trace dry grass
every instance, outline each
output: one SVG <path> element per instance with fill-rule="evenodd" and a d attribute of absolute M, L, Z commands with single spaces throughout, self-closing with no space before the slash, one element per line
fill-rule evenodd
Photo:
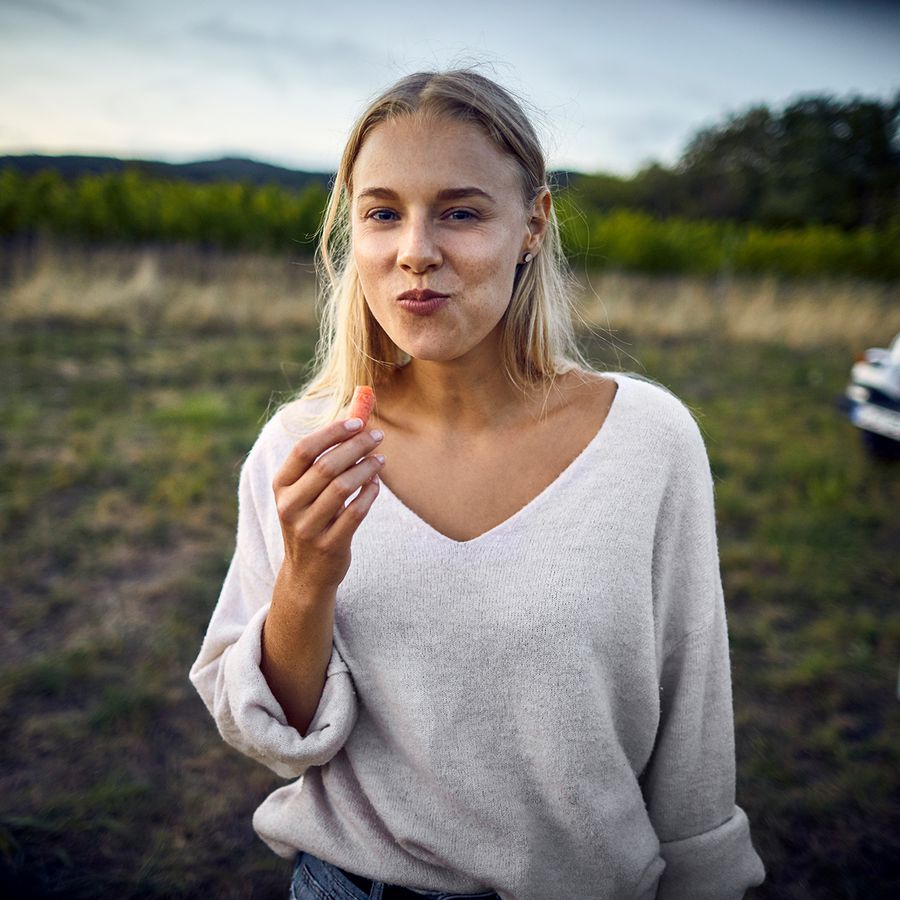
<path fill-rule="evenodd" d="M 246 253 L 237 255 L 186 247 L 99 247 L 86 250 L 73 246 L 42 244 L 33 248 L 15 247 L 7 255 L 0 276 L 5 275 L 8 287 L 0 315 L 9 322 L 61 318 L 76 322 L 128 327 L 139 331 L 147 326 L 175 330 L 183 327 L 192 330 L 250 327 L 271 331 L 315 326 L 313 266 L 310 261 Z"/>
<path fill-rule="evenodd" d="M 796 348 L 811 348 L 835 345 L 855 349 L 882 344 L 900 330 L 900 290 L 897 285 L 852 280 L 788 281 L 771 277 L 749 278 L 650 277 L 624 273 L 601 273 L 582 276 L 583 316 L 593 326 L 608 328 L 615 334 L 621 332 L 665 338 L 715 333 L 725 340 L 743 342 L 774 342 Z"/>
<path fill-rule="evenodd" d="M 122 325 L 141 331 L 146 325 L 172 329 L 239 328 L 249 326 L 267 331 L 313 326 L 316 322 L 313 267 L 309 260 L 197 250 L 191 247 L 93 248 L 88 252 L 72 246 L 45 244 L 28 249 L 20 246 L 6 253 L 0 274 L 7 288 L 0 313 L 7 322 L 60 318 L 85 323 Z M 663 338 L 713 334 L 730 341 L 775 342 L 797 348 L 840 346 L 853 350 L 881 344 L 900 329 L 900 286 L 855 280 L 787 281 L 772 277 L 752 278 L 647 277 L 635 273 L 583 273 L 578 280 L 580 313 L 588 324 L 617 333 Z"/>

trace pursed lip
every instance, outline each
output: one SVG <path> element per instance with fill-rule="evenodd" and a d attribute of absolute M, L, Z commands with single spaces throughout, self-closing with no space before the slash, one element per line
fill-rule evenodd
<path fill-rule="evenodd" d="M 426 301 L 437 298 L 446 298 L 448 295 L 425 289 L 427 290 L 410 290 L 398 295 L 397 300 L 410 300 L 418 302 Z"/>

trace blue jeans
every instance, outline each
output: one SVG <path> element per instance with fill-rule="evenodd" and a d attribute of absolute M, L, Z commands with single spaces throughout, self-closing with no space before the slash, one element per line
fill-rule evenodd
<path fill-rule="evenodd" d="M 290 892 L 290 900 L 381 900 L 383 890 L 387 885 L 382 882 L 374 882 L 371 891 L 367 892 L 351 881 L 335 866 L 308 853 L 301 851 L 296 858 Z M 492 891 L 474 894 L 462 894 L 450 892 L 429 892 L 421 894 L 422 900 L 481 900 L 499 900 L 498 895 Z"/>

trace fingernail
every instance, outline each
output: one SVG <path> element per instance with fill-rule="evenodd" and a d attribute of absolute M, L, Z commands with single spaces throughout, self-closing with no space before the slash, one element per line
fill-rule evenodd
<path fill-rule="evenodd" d="M 348 430 L 353 431 L 357 430 L 361 428 L 363 424 L 362 420 L 358 418 L 353 418 L 345 421 L 345 426 Z"/>
<path fill-rule="evenodd" d="M 375 458 L 380 461 L 379 462 L 383 464 L 385 462 L 385 458 L 383 455 L 377 454 L 379 455 L 375 455 Z"/>
<path fill-rule="evenodd" d="M 384 436 L 383 431 L 379 430 L 372 430 L 371 433 L 372 438 L 378 441 L 382 440 Z"/>

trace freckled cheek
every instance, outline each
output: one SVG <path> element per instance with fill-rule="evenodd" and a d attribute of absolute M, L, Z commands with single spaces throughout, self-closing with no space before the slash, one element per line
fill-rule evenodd
<path fill-rule="evenodd" d="M 510 280 L 507 276 L 505 270 L 494 261 L 489 265 L 469 268 L 463 281 L 473 288 L 477 289 L 479 293 L 485 295 L 486 301 L 491 302 L 496 295 L 504 291 Z"/>
<path fill-rule="evenodd" d="M 392 271 L 393 266 L 390 260 L 386 261 L 384 252 L 369 242 L 362 242 L 353 244 L 352 252 L 359 280 L 363 293 L 370 304 L 378 304 L 384 297 L 389 284 L 384 277 Z"/>
<path fill-rule="evenodd" d="M 502 285 L 513 278 L 515 270 L 514 263 L 514 256 L 504 249 L 500 250 L 490 247 L 481 247 L 474 251 L 456 258 L 457 268 L 463 273 L 466 280 L 475 281 L 495 285 Z"/>
<path fill-rule="evenodd" d="M 514 256 L 507 247 L 481 240 L 474 240 L 452 247 L 447 247 L 445 251 L 445 261 L 450 262 L 465 279 L 489 280 L 504 279 L 507 268 L 511 274 L 514 270 L 510 263 L 514 260 Z"/>
<path fill-rule="evenodd" d="M 370 269 L 381 268 L 391 265 L 393 260 L 391 249 L 386 242 L 371 238 L 364 238 L 360 239 L 353 239 L 351 244 L 353 256 L 358 269 Z"/>

